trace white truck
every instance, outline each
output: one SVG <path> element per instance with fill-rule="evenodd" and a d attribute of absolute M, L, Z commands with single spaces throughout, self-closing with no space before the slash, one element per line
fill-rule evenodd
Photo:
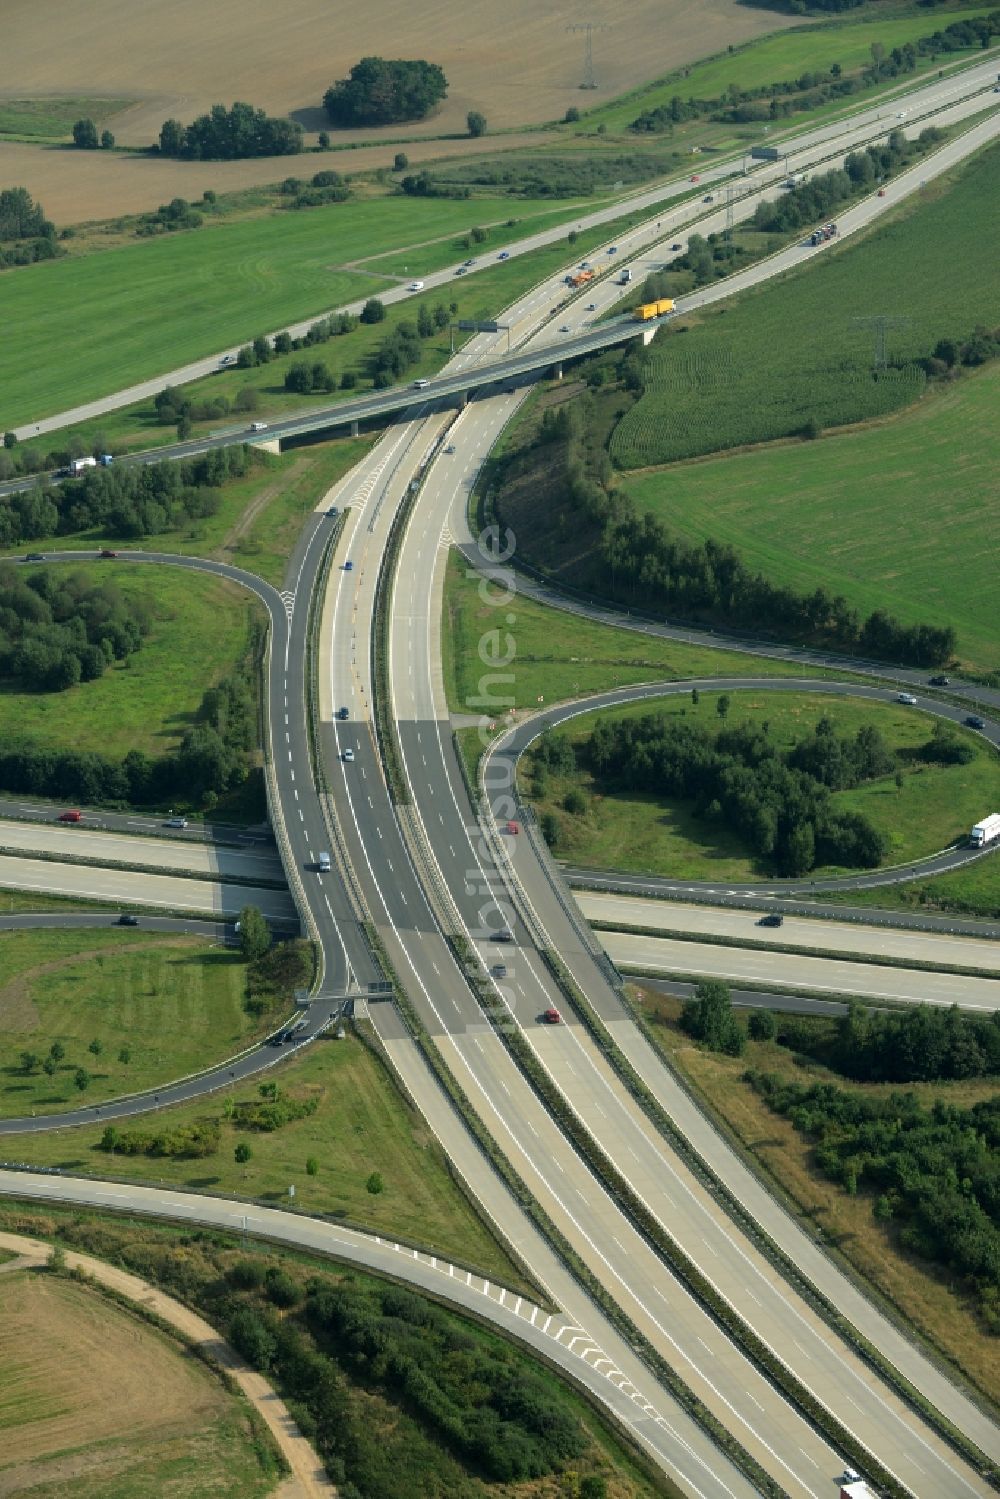
<path fill-rule="evenodd" d="M 983 847 L 1000 838 L 1000 813 L 993 813 L 975 825 L 970 831 L 970 846 L 975 847 Z"/>
<path fill-rule="evenodd" d="M 92 456 L 89 456 L 71 460 L 69 464 L 69 472 L 71 476 L 76 477 L 80 475 L 89 468 L 97 468 L 97 459 Z"/>
<path fill-rule="evenodd" d="M 628 268 L 623 268 L 619 277 L 619 284 L 626 285 L 632 281 L 632 271 Z"/>

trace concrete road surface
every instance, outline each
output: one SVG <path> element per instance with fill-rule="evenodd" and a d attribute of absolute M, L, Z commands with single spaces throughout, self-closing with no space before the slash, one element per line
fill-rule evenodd
<path fill-rule="evenodd" d="M 868 954 L 959 967 L 990 969 L 1000 977 L 1000 941 L 945 934 L 919 932 L 786 915 L 780 927 L 761 926 L 761 912 L 634 897 L 598 894 L 580 890 L 573 893 L 584 915 L 590 921 L 611 923 L 618 927 L 648 927 L 672 932 L 705 933 L 736 939 L 750 948 L 758 944 L 785 944 L 828 951 Z"/>
<path fill-rule="evenodd" d="M 268 919 L 297 923 L 297 913 L 288 892 L 246 885 L 184 878 L 180 876 L 138 874 L 128 871 L 0 855 L 0 887 L 38 893 L 43 896 L 60 896 L 101 901 L 127 908 L 138 905 L 233 916 L 245 905 L 256 905 Z"/>
<path fill-rule="evenodd" d="M 822 992 L 855 994 L 874 999 L 947 1005 L 957 1004 L 966 1009 L 989 1012 L 1000 1009 L 1000 981 L 863 963 L 713 946 L 699 943 L 604 932 L 597 935 L 617 966 L 653 973 L 664 972 L 694 974 L 740 982 L 752 982 Z"/>
<path fill-rule="evenodd" d="M 0 848 L 78 857 L 111 863 L 138 864 L 174 871 L 206 873 L 224 877 L 238 876 L 244 879 L 284 880 L 284 871 L 274 847 L 238 849 L 199 842 L 127 835 L 95 828 L 87 824 L 48 824 L 0 820 Z"/>

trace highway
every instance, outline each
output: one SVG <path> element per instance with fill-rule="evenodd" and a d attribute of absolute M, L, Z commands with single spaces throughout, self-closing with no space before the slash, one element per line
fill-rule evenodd
<path fill-rule="evenodd" d="M 222 881 L 186 879 L 178 875 L 136 873 L 122 869 L 0 855 L 0 888 L 32 892 L 45 896 L 99 901 L 120 906 L 124 911 L 136 906 L 234 916 L 246 905 L 256 905 L 270 922 L 299 924 L 294 902 L 286 891 Z"/>
<path fill-rule="evenodd" d="M 320 750 L 330 788 L 329 802 L 314 788 L 305 722 L 307 603 L 320 577 L 329 522 L 321 513 L 307 526 L 291 569 L 290 604 L 253 582 L 268 606 L 272 626 L 268 713 L 278 837 L 295 900 L 324 953 L 328 990 L 378 976 L 358 918 L 366 905 L 402 979 L 446 1061 L 533 1193 L 643 1333 L 788 1493 L 824 1494 L 844 1461 L 774 1390 L 677 1282 L 559 1133 L 470 990 L 443 934 L 468 935 L 488 965 L 504 962 L 510 982 L 496 983 L 496 1011 L 521 1037 L 650 1209 L 759 1335 L 913 1493 L 930 1498 L 988 1492 L 987 1487 L 795 1294 L 650 1126 L 571 1014 L 561 1026 L 541 1026 L 536 1017 L 558 995 L 538 955 L 541 945 L 558 951 L 625 1053 L 694 1147 L 808 1277 L 951 1419 L 994 1457 L 1000 1450 L 997 1428 L 868 1302 L 766 1193 L 680 1090 L 624 1012 L 585 928 L 532 838 L 517 839 L 509 866 L 490 827 L 480 828 L 455 763 L 440 671 L 440 602 L 445 556 L 452 539 L 471 548 L 466 518 L 468 488 L 517 399 L 503 394 L 468 407 L 449 430 L 459 461 L 436 456 L 446 419 L 438 416 L 396 427 L 329 497 L 350 507 L 324 599 L 319 680 Z M 578 1318 L 638 1389 L 652 1382 L 571 1280 L 472 1146 L 402 1029 L 395 1006 L 372 1004 L 371 1013 L 393 1063 L 468 1183 L 568 1314 Z M 372 604 L 389 525 L 413 478 L 425 478 L 398 560 L 389 645 L 391 684 L 412 804 L 397 809 L 390 803 L 372 729 Z M 746 1493 L 747 1485 L 661 1389 L 642 1408 L 642 1441 L 691 1493 Z M 503 820 L 513 781 L 513 759 L 500 755 L 494 762 L 506 775 L 492 791 L 492 815 Z M 337 829 L 338 873 L 316 874 L 316 850 L 333 845 Z M 490 940 L 502 925 L 513 933 L 511 944 Z M 341 705 L 350 711 L 346 724 L 331 718 Z M 240 580 L 236 570 L 200 564 Z"/>
<path fill-rule="evenodd" d="M 498 357 L 509 335 L 500 333 L 474 339 L 425 390 L 401 386 L 300 413 L 269 423 L 264 437 L 240 426 L 118 460 L 126 465 L 181 458 L 246 441 L 275 442 L 351 423 L 417 411 L 424 402 L 464 400 L 471 389 L 533 377 L 552 364 L 653 332 L 629 320 L 599 323 L 600 315 L 630 293 L 606 277 L 572 299 L 560 277 L 537 286 L 520 309 L 503 313 L 514 343 L 524 342 L 518 323 L 527 314 L 537 319 L 542 299 L 554 315 L 572 301 L 574 321 L 587 297 L 593 298 L 595 318 L 567 325 L 569 333 L 542 330 L 529 349 Z M 932 115 L 936 124 L 956 124 L 990 104 L 996 64 L 986 62 L 947 79 L 929 82 L 907 94 L 904 114 L 881 108 L 789 138 L 785 162 L 766 163 L 754 170 L 731 209 L 736 223 L 751 215 L 761 199 L 777 197 L 784 175 L 821 163 L 828 169 L 841 164 L 846 152 L 895 128 L 915 136 Z M 622 258 L 608 261 L 605 248 L 590 253 L 609 273 L 628 263 L 637 279 L 669 262 L 676 235 L 695 226 L 703 235 L 725 228 L 727 209 L 714 208 L 709 213 L 690 203 L 665 212 L 662 219 L 625 232 L 616 244 Z M 1000 113 L 996 111 L 931 157 L 894 179 L 883 199 L 873 195 L 837 219 L 841 239 L 919 188 L 924 180 L 995 137 L 1000 129 Z M 797 243 L 739 274 L 677 301 L 677 312 L 689 311 L 801 264 L 822 251 Z M 34 425 L 46 431 L 101 413 L 177 383 L 211 373 L 220 355 Z M 628 199 L 635 208 L 651 206 L 689 191 L 689 184 L 674 182 Z M 733 176 L 738 166 L 732 159 L 698 173 L 704 187 Z M 33 477 L 0 483 L 0 496 L 16 492 L 36 482 Z M 456 267 L 430 277 L 427 284 L 445 284 Z M 564 237 L 564 226 L 539 237 L 540 242 Z M 600 210 L 593 221 L 608 222 L 608 210 Z M 18 430 L 21 436 L 35 435 L 31 426 Z M 292 331 L 305 332 L 308 322 Z"/>
<path fill-rule="evenodd" d="M 351 728 L 343 737 L 336 725 L 335 753 L 350 747 L 355 759 L 333 765 L 334 799 L 383 935 L 420 1011 L 456 1073 L 496 1131 L 500 1120 L 522 1171 L 558 1222 L 565 1209 L 561 1188 L 564 1175 L 588 1205 L 585 1252 L 613 1269 L 625 1305 L 645 1329 L 635 1277 L 648 1276 L 653 1291 L 665 1272 L 649 1264 L 647 1251 L 612 1204 L 590 1186 L 575 1186 L 579 1163 L 567 1158 L 543 1114 L 537 1121 L 529 1091 L 464 984 L 455 988 L 455 965 L 419 905 L 419 883 L 411 885 L 411 849 L 423 869 L 425 886 L 458 932 L 479 937 L 481 954 L 488 963 L 503 961 L 515 970 L 509 992 L 514 1022 L 584 1117 L 593 1118 L 592 1098 L 606 1119 L 608 1098 L 615 1098 L 614 1123 L 601 1122 L 601 1142 L 648 1202 L 663 1202 L 664 1166 L 673 1180 L 682 1172 L 647 1133 L 574 1024 L 541 1028 L 535 1018 L 553 996 L 529 939 L 512 915 L 513 946 L 489 941 L 490 930 L 502 925 L 508 907 L 494 875 L 485 867 L 476 824 L 452 759 L 447 709 L 434 702 L 440 681 L 437 619 L 446 542 L 462 534 L 468 484 L 514 402 L 503 396 L 470 409 L 448 430 L 462 456 L 462 467 L 443 458 L 432 463 L 398 565 L 389 658 L 395 708 L 413 802 L 399 816 L 411 831 L 409 843 L 402 838 L 378 772 L 370 722 L 357 725 L 373 693 L 366 651 L 376 573 L 372 553 L 381 518 L 358 520 L 342 555 L 351 556 L 352 575 L 341 573 L 331 590 L 323 637 L 331 636 L 329 697 L 320 700 L 324 720 L 341 704 L 351 711 Z M 787 1287 L 772 1285 L 760 1324 L 767 1338 L 788 1313 Z M 956 1476 L 947 1459 L 931 1487 L 925 1475 L 910 1481 L 922 1492 L 954 1493 L 955 1486 L 975 1476 Z M 741 1243 L 731 1266 L 734 1296 L 752 1322 L 756 1314 L 745 1306 L 746 1257 L 754 1252 Z M 879 1443 L 883 1459 L 905 1468 L 912 1454 L 912 1431 L 901 1437 L 888 1460 L 883 1422 L 868 1440 Z M 745 1393 L 749 1375 L 738 1365 L 725 1397 L 750 1421 Z M 568 962 L 582 945 L 575 931 L 559 931 L 552 944 Z M 704 1269 L 705 1220 L 696 1209 L 690 1220 L 690 1237 Z M 684 1347 L 699 1393 L 705 1354 Z M 433 431 L 415 438 L 412 447 L 424 459 L 433 444 Z M 782 1356 L 801 1365 L 791 1332 L 781 1341 Z M 602 983 L 599 970 L 581 980 L 592 999 Z M 677 1200 L 665 1207 L 672 1233 L 679 1234 Z M 765 1405 L 778 1428 L 787 1428 L 788 1412 Z M 700 1328 L 694 1338 L 711 1347 L 718 1330 Z M 691 1331 L 700 1326 L 690 1307 L 683 1308 Z M 732 1352 L 709 1354 L 730 1368 Z M 396 504 L 407 485 L 396 479 Z M 716 1225 L 731 1243 L 731 1225 Z M 663 1327 L 650 1334 L 662 1347 Z M 976 1422 L 991 1442 L 989 1423 Z M 834 1387 L 838 1368 L 825 1369 Z M 698 1204 L 713 1219 L 712 1204 Z"/>
<path fill-rule="evenodd" d="M 851 994 L 876 1001 L 917 1002 L 942 1006 L 958 1005 L 965 1010 L 992 1013 L 1000 1008 L 1000 980 L 885 966 L 874 963 L 811 957 L 606 931 L 599 934 L 603 946 L 618 968 L 639 972 L 685 974 L 773 986 L 796 992 Z"/>
<path fill-rule="evenodd" d="M 903 960 L 933 963 L 950 967 L 973 967 L 1000 973 L 1000 944 L 997 940 L 910 931 L 800 916 L 785 917 L 780 928 L 762 926 L 760 914 L 726 908 L 580 891 L 574 896 L 585 919 L 623 928 L 654 928 L 669 932 L 702 933 L 722 936 L 748 947 L 778 944 L 844 954 L 859 953 Z"/>
<path fill-rule="evenodd" d="M 284 881 L 284 872 L 273 846 L 235 848 L 193 839 L 185 842 L 174 838 L 125 835 L 92 826 L 86 822 L 78 824 L 18 822 L 0 820 L 0 848 L 7 852 L 40 852 L 55 858 L 68 856 L 111 864 L 137 864 L 156 867 L 165 871 L 192 872 L 210 875 L 222 881 L 226 879 Z"/>

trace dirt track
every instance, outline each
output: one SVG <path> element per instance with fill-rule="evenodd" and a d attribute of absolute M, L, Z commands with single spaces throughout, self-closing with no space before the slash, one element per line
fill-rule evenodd
<path fill-rule="evenodd" d="M 90 1256 L 66 1250 L 66 1262 L 72 1268 L 79 1267 L 100 1284 L 106 1285 L 157 1315 L 187 1337 L 207 1348 L 218 1363 L 227 1369 L 268 1426 L 291 1468 L 291 1475 L 277 1489 L 271 1499 L 329 1499 L 336 1494 L 313 1447 L 299 1431 L 285 1405 L 265 1379 L 245 1363 L 205 1320 L 145 1281 Z M 0 1248 L 15 1252 L 19 1258 L 0 1267 L 0 1273 L 46 1264 L 52 1248 L 49 1244 L 20 1235 L 0 1231 Z"/>

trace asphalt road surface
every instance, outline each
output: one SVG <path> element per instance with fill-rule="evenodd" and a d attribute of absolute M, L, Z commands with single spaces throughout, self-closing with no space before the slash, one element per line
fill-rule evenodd
<path fill-rule="evenodd" d="M 245 905 L 256 905 L 269 920 L 285 924 L 296 919 L 296 909 L 289 892 L 222 881 L 186 879 L 182 876 L 136 873 L 127 870 L 0 855 L 0 887 L 48 896 L 100 901 L 127 909 L 137 905 L 158 907 L 167 910 L 236 916 Z"/>
<path fill-rule="evenodd" d="M 159 837 L 130 836 L 94 828 L 86 823 L 74 824 L 0 821 L 0 847 L 7 851 L 41 852 L 54 857 L 67 855 L 110 864 L 139 864 L 167 871 L 206 873 L 223 880 L 238 877 L 242 880 L 284 880 L 284 872 L 273 846 L 238 848 L 217 845 L 201 840 L 181 841 Z"/>
<path fill-rule="evenodd" d="M 575 897 L 585 918 L 620 927 L 644 927 L 676 932 L 713 934 L 735 939 L 749 948 L 759 944 L 784 944 L 847 954 L 860 953 L 959 967 L 972 967 L 1000 972 L 1000 941 L 958 936 L 901 931 L 897 929 L 796 916 L 785 917 L 780 928 L 762 926 L 760 914 L 726 908 L 592 893 L 580 890 Z"/>

